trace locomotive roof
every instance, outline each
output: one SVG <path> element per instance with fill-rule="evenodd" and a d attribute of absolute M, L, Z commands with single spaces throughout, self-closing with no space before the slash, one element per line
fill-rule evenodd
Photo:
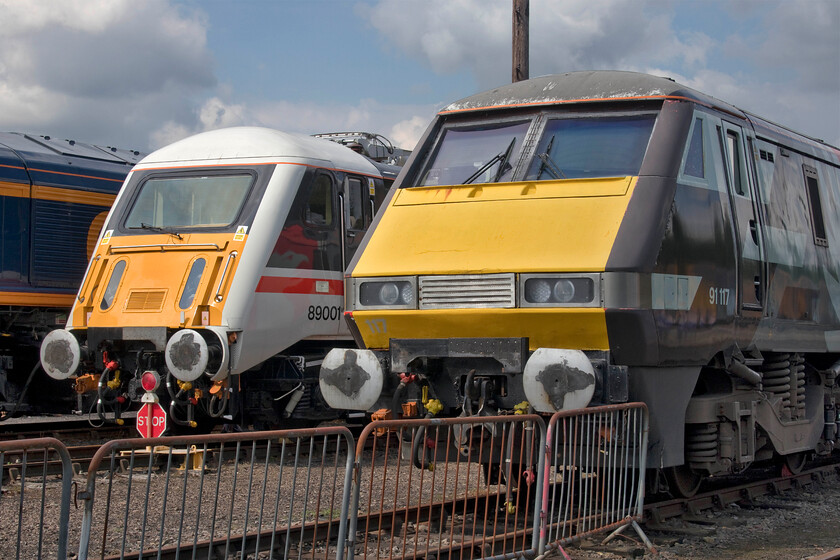
<path fill-rule="evenodd" d="M 109 146 L 102 146 L 71 140 L 54 138 L 47 135 L 33 135 L 15 132 L 0 132 L 0 146 L 8 148 L 16 152 L 20 158 L 26 161 L 35 157 L 43 160 L 43 157 L 58 156 L 78 157 L 122 164 L 135 164 L 141 159 L 142 155 L 139 151 L 122 149 Z"/>
<path fill-rule="evenodd" d="M 318 160 L 325 161 L 327 166 L 374 175 L 381 175 L 376 166 L 369 160 L 346 147 L 331 141 L 300 134 L 288 133 L 272 129 L 259 127 L 231 127 L 204 132 L 181 140 L 155 151 L 141 161 L 140 166 L 155 166 L 177 162 L 181 164 L 192 161 L 224 163 L 224 160 L 247 159 L 261 164 L 265 160 L 279 159 Z"/>
<path fill-rule="evenodd" d="M 740 115 L 742 111 L 733 106 L 678 83 L 671 79 L 633 72 L 619 71 L 580 71 L 539 77 L 506 85 L 459 100 L 445 107 L 440 113 L 444 114 L 454 112 L 533 105 L 546 105 L 560 103 L 604 101 L 635 99 L 685 98 Z"/>
<path fill-rule="evenodd" d="M 509 84 L 464 98 L 445 107 L 440 111 L 440 115 L 462 112 L 557 104 L 655 99 L 686 99 L 746 119 L 803 144 L 802 148 L 817 156 L 813 149 L 826 150 L 833 162 L 837 163 L 838 149 L 822 140 L 805 135 L 757 116 L 751 113 L 670 79 L 641 73 L 624 71 L 580 71 L 561 74 L 543 76 Z"/>

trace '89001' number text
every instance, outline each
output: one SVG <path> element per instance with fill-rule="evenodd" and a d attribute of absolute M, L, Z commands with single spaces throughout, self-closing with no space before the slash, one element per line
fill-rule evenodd
<path fill-rule="evenodd" d="M 307 317 L 310 320 L 336 320 L 341 317 L 342 309 L 338 306 L 309 306 Z"/>

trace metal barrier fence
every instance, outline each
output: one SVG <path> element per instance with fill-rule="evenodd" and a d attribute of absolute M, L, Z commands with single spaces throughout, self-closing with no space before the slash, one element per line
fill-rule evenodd
<path fill-rule="evenodd" d="M 61 560 L 67 558 L 71 495 L 73 469 L 67 448 L 55 438 L 36 438 L 38 439 L 6 441 L 0 442 L 0 466 L 2 470 L 2 491 L 0 495 L 0 511 L 4 512 L 0 519 L 0 557 L 9 559 L 54 558 Z M 12 515 L 11 511 L 17 511 L 17 515 Z"/>
<path fill-rule="evenodd" d="M 361 558 L 503 558 L 515 552 L 535 549 L 537 534 L 533 531 L 540 505 L 539 481 L 542 474 L 542 451 L 545 446 L 545 424 L 540 416 L 519 416 L 380 421 L 369 424 L 362 433 L 357 444 L 353 504 L 351 510 L 358 515 L 352 519 L 348 537 L 358 539 L 348 545 L 348 551 Z"/>
<path fill-rule="evenodd" d="M 239 433 L 219 435 L 116 440 L 105 445 L 96 453 L 88 472 L 86 490 L 79 496 L 85 501 L 79 558 L 237 558 L 256 557 L 256 551 L 264 551 L 259 558 L 326 557 L 341 556 L 334 543 L 343 543 L 350 492 L 346 482 L 351 479 L 353 438 L 345 427 L 292 431 Z"/>
<path fill-rule="evenodd" d="M 644 499 L 644 487 L 648 434 L 648 416 L 646 407 L 642 402 L 555 413 L 548 425 L 545 473 L 542 486 L 544 508 L 542 513 L 546 521 L 541 529 L 540 552 L 547 547 L 558 547 L 594 533 L 617 528 L 616 534 L 631 525 L 650 548 L 649 542 L 636 523 L 642 519 Z"/>
<path fill-rule="evenodd" d="M 547 423 L 538 415 L 378 421 L 366 425 L 357 442 L 345 427 L 111 441 L 99 449 L 89 467 L 85 487 L 76 494 L 82 509 L 71 509 L 72 467 L 67 449 L 54 438 L 0 443 L 3 474 L 2 511 L 18 510 L 17 526 L 12 515 L 0 517 L 0 558 L 62 558 L 78 550 L 78 559 L 97 558 L 413 558 L 510 558 L 521 554 L 532 557 L 601 531 L 634 528 L 650 547 L 637 523 L 642 516 L 648 421 L 644 404 L 628 404 L 557 413 Z"/>

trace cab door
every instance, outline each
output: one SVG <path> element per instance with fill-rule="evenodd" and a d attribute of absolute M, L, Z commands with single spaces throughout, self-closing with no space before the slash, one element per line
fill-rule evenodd
<path fill-rule="evenodd" d="M 758 193 L 754 165 L 751 156 L 754 141 L 743 128 L 723 120 L 718 130 L 725 161 L 727 184 L 737 233 L 738 269 L 738 285 L 737 302 L 742 315 L 754 316 L 756 312 L 761 312 L 764 304 L 766 283 L 763 238 L 758 209 Z"/>

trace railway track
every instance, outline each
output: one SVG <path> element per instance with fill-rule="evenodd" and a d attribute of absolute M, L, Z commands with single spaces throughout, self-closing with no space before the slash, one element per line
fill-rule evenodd
<path fill-rule="evenodd" d="M 118 424 L 111 418 L 104 424 L 96 414 L 82 414 L 16 417 L 0 420 L 0 441 L 7 440 L 43 437 L 54 437 L 71 442 L 86 437 L 92 440 L 103 439 L 112 439 L 116 437 L 128 437 L 124 434 L 135 433 L 134 428 L 136 417 L 136 411 L 126 413 L 122 416 L 123 424 Z"/>
<path fill-rule="evenodd" d="M 397 510 L 380 513 L 370 518 L 359 515 L 356 534 L 367 535 L 363 542 L 351 542 L 349 546 L 357 546 L 357 556 L 381 556 L 379 552 L 365 551 L 366 546 L 378 547 L 382 543 L 405 542 L 407 532 L 411 539 L 420 539 L 411 533 L 421 525 L 427 526 L 429 533 L 441 538 L 447 533 L 449 552 L 435 557 L 467 558 L 480 554 L 489 546 L 504 547 L 509 538 L 530 541 L 531 521 L 510 526 L 507 533 L 492 530 L 495 524 L 490 513 L 498 509 L 492 502 L 497 496 L 490 494 L 480 500 L 466 500 L 440 508 L 438 513 L 422 520 L 407 520 L 405 512 Z M 760 496 L 780 495 L 819 483 L 840 484 L 840 463 L 819 462 L 797 474 L 778 476 L 778 471 L 754 469 L 751 473 L 755 479 L 728 477 L 715 481 L 715 486 L 691 498 L 678 500 L 649 496 L 644 509 L 644 530 L 656 533 L 701 534 L 701 529 L 681 528 L 670 522 L 678 518 L 690 524 L 700 522 L 702 516 L 712 510 L 723 510 L 734 504 L 751 509 Z M 272 550 L 278 558 L 303 552 L 306 557 L 318 558 L 329 553 L 330 542 L 338 533 L 337 520 L 326 521 L 317 525 L 289 526 L 277 531 L 211 537 L 201 541 L 178 546 L 162 544 L 153 551 L 162 558 L 183 557 L 186 550 L 196 551 L 201 557 L 212 555 L 249 555 Z M 45 432 L 54 438 L 59 433 L 63 441 L 80 441 L 78 445 L 67 445 L 77 475 L 87 470 L 89 462 L 104 440 L 133 433 L 132 428 L 125 426 L 115 430 L 62 428 Z M 60 461 L 38 462 L 38 453 L 28 455 L 25 476 L 41 477 L 45 470 L 58 473 Z M 24 476 L 22 457 L 10 452 L 3 455 L 4 469 L 12 479 Z M 482 527 L 468 539 L 458 538 L 457 526 Z M 428 557 L 421 548 L 411 550 L 407 549 L 399 555 L 409 558 Z M 147 555 L 148 551 L 136 551 L 124 557 L 135 558 Z M 81 442 L 92 435 L 99 439 L 94 443 Z M 21 434 L 7 433 L 14 440 Z M 253 448 L 261 453 L 262 447 L 257 445 Z"/>
<path fill-rule="evenodd" d="M 757 497 L 769 495 L 778 495 L 785 492 L 797 490 L 814 483 L 821 483 L 834 478 L 840 484 L 840 459 L 835 461 L 818 464 L 797 474 L 774 476 L 744 483 L 738 482 L 722 485 L 718 487 L 698 494 L 690 498 L 647 501 L 644 508 L 646 518 L 645 525 L 652 530 L 673 530 L 666 527 L 664 521 L 678 517 L 690 520 L 695 519 L 706 510 L 723 509 L 732 504 L 753 505 Z"/>

